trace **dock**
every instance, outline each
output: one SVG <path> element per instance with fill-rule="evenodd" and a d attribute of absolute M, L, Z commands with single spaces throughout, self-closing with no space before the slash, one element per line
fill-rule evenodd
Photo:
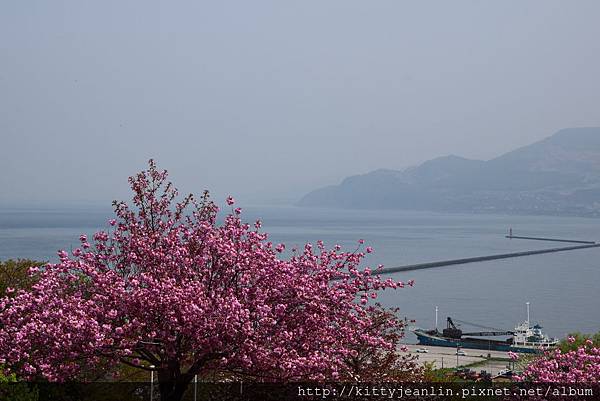
<path fill-rule="evenodd" d="M 593 242 L 591 243 L 586 243 L 583 245 L 578 245 L 565 247 L 544 249 L 498 254 L 474 257 L 449 260 L 438 261 L 385 268 L 377 271 L 377 274 L 386 274 L 409 271 L 425 269 L 464 264 L 494 260 L 521 257 L 533 255 L 560 252 L 600 247 L 600 244 Z"/>
<path fill-rule="evenodd" d="M 475 369 L 481 369 L 485 370 L 493 375 L 497 375 L 501 370 L 505 369 L 512 363 L 507 352 L 472 349 L 465 350 L 466 355 L 456 356 L 456 348 L 407 344 L 403 344 L 411 355 L 418 356 L 417 364 L 422 365 L 428 363 L 433 364 L 436 369 L 445 368 L 453 368 L 467 367 L 471 366 Z M 417 352 L 416 349 L 426 349 L 428 353 Z"/>

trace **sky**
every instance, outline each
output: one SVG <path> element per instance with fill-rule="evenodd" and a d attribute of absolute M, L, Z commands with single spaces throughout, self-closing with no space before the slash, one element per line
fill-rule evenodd
<path fill-rule="evenodd" d="M 452 154 L 485 160 L 546 137 L 564 127 L 600 126 L 600 30 L 598 1 L 384 1 L 184 1 L 0 1 L 0 205 L 104 203 L 128 197 L 127 177 L 144 168 L 148 159 L 153 157 L 183 192 L 211 191 L 217 200 L 231 194 L 246 204 L 294 202 L 311 189 L 340 182 L 344 177 L 381 168 L 402 169 L 439 156 Z"/>

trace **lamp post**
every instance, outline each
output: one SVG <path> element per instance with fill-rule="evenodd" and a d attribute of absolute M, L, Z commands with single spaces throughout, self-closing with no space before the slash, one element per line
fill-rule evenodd
<path fill-rule="evenodd" d="M 459 364 L 459 345 L 457 342 L 456 358 L 456 367 L 458 370 Z"/>
<path fill-rule="evenodd" d="M 153 401 L 154 399 L 153 395 L 154 379 L 154 371 L 155 367 L 154 365 L 150 365 L 151 373 L 151 378 L 150 395 L 150 401 Z"/>

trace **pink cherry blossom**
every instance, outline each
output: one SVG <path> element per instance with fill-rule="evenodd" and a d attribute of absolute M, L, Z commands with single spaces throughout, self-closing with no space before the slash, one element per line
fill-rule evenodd
<path fill-rule="evenodd" d="M 345 374 L 347 356 L 360 346 L 395 349 L 378 325 L 373 324 L 369 303 L 379 289 L 403 287 L 401 283 L 361 270 L 362 253 L 340 251 L 339 245 L 329 251 L 320 244 L 316 249 L 309 245 L 285 260 L 277 255 L 285 249 L 283 243 L 273 248 L 266 233 L 250 229 L 236 211 L 217 223 L 218 208 L 209 200 L 207 192 L 199 200 L 190 195 L 177 202 L 178 192 L 167 179 L 167 171 L 159 171 L 151 160 L 150 168 L 128 179 L 133 192 L 133 203 L 114 202 L 116 217 L 113 232 L 94 235 L 92 245 L 82 236 L 82 250 L 71 256 L 65 251 L 59 251 L 59 263 L 46 265 L 37 272 L 38 279 L 30 291 L 20 290 L 0 300 L 0 357 L 7 372 L 15 372 L 28 380 L 41 378 L 51 381 L 77 380 L 86 371 L 123 364 L 142 369 L 155 366 L 163 400 L 178 400 L 195 375 L 207 372 L 227 372 L 228 377 L 247 377 L 269 381 L 326 380 Z M 233 197 L 227 197 L 227 204 L 234 205 Z"/>
<path fill-rule="evenodd" d="M 596 347 L 591 343 L 587 343 L 571 351 L 564 352 L 559 348 L 546 351 L 542 356 L 535 359 L 529 364 L 526 367 L 522 374 L 517 379 L 521 381 L 530 382 L 563 383 L 598 383 L 600 376 L 600 348 Z M 569 337 L 568 341 L 572 342 Z"/>

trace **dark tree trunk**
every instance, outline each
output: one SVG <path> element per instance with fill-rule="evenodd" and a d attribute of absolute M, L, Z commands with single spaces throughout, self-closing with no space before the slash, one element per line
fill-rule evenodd
<path fill-rule="evenodd" d="M 160 385 L 160 396 L 161 401 L 181 401 L 182 398 L 188 386 L 188 383 L 167 383 L 167 386 Z"/>
<path fill-rule="evenodd" d="M 172 382 L 162 383 L 164 382 L 159 383 L 160 395 L 160 401 L 180 401 L 182 398 L 188 386 L 189 382 L 184 382 L 178 381 L 176 382 Z"/>
<path fill-rule="evenodd" d="M 177 360 L 172 360 L 162 369 L 158 371 L 158 376 L 160 395 L 161 401 L 181 401 L 183 396 L 192 380 L 206 362 L 223 356 L 225 354 L 215 353 L 210 353 L 196 361 L 186 372 L 182 372 L 180 364 Z"/>
<path fill-rule="evenodd" d="M 182 398 L 191 380 L 191 376 L 186 374 L 178 375 L 172 371 L 163 371 L 159 373 L 159 379 L 160 401 L 181 401 Z"/>

